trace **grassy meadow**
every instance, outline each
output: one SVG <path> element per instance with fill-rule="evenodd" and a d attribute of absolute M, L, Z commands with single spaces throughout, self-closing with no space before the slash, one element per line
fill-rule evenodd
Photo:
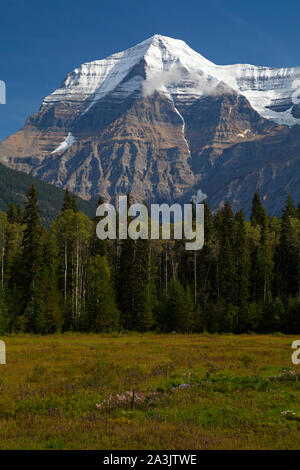
<path fill-rule="evenodd" d="M 50 336 L 11 336 L 3 337 L 7 347 L 7 365 L 0 365 L 0 449 L 166 449 L 170 450 L 189 449 L 299 449 L 300 411 L 300 366 L 293 366 L 291 359 L 291 344 L 295 337 L 280 335 L 157 335 L 153 334 L 101 335 L 66 334 Z M 135 399 L 131 398 L 135 389 Z"/>

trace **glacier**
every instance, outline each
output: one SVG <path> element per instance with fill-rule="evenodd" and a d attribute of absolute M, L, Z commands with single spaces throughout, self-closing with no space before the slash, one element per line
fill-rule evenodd
<path fill-rule="evenodd" d="M 64 152 L 74 144 L 76 140 L 74 136 L 73 136 L 71 132 L 69 132 L 67 136 L 64 140 L 55 150 L 50 153 L 53 155 L 58 153 L 62 153 Z"/>

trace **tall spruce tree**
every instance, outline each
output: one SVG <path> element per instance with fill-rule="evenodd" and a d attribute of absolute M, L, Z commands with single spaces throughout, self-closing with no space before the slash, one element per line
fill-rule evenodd
<path fill-rule="evenodd" d="M 42 225 L 39 213 L 38 202 L 38 195 L 33 183 L 27 195 L 27 201 L 24 213 L 24 222 L 26 226 L 22 244 L 22 263 L 24 275 L 24 281 L 23 285 L 25 297 L 30 295 L 32 287 L 34 287 L 39 274 L 42 262 L 42 236 L 44 235 L 45 231 Z"/>
<path fill-rule="evenodd" d="M 71 198 L 71 208 L 73 211 L 73 212 L 77 213 L 79 209 L 78 206 L 78 204 L 77 199 L 75 194 L 73 194 Z"/>
<path fill-rule="evenodd" d="M 9 206 L 7 213 L 7 218 L 10 223 L 16 223 L 18 219 L 18 215 L 16 207 L 14 203 L 10 203 Z"/>
<path fill-rule="evenodd" d="M 284 215 L 286 215 L 290 217 L 296 217 L 296 209 L 294 203 L 294 202 L 290 193 L 289 192 L 286 201 L 285 208 L 283 214 Z"/>
<path fill-rule="evenodd" d="M 38 315 L 37 309 L 37 301 L 38 293 L 37 288 L 43 262 L 42 255 L 43 236 L 45 235 L 45 231 L 42 225 L 40 218 L 38 204 L 38 195 L 33 183 L 27 195 L 27 200 L 24 213 L 24 222 L 26 226 L 22 243 L 21 267 L 23 281 L 22 283 L 24 312 L 28 322 L 29 331 L 32 328 L 35 321 L 35 316 Z"/>
<path fill-rule="evenodd" d="M 234 222 L 232 209 L 230 203 L 227 201 L 221 212 L 222 216 L 222 222 L 219 231 L 220 242 L 219 263 L 219 268 L 218 273 L 220 288 L 220 297 L 227 303 L 235 304 L 235 296 L 234 281 L 236 277 L 234 256 L 233 251 L 234 229 Z"/>
<path fill-rule="evenodd" d="M 262 225 L 265 215 L 265 211 L 262 205 L 258 192 L 256 192 L 253 198 L 252 203 L 252 211 L 250 219 L 252 225 L 254 226 L 258 225 Z"/>
<path fill-rule="evenodd" d="M 236 278 L 235 282 L 236 286 L 236 299 L 235 304 L 241 308 L 244 308 L 248 301 L 249 297 L 249 249 L 247 241 L 247 237 L 245 219 L 243 212 L 239 211 L 235 216 L 235 237 L 234 250 L 235 264 L 236 270 L 235 272 Z M 238 317 L 237 320 L 238 323 Z"/>
<path fill-rule="evenodd" d="M 72 200 L 68 188 L 66 188 L 64 197 L 64 201 L 62 209 L 62 212 L 72 209 Z"/>
<path fill-rule="evenodd" d="M 289 210 L 285 210 L 281 222 L 280 239 L 276 251 L 276 281 L 278 295 L 286 299 L 298 292 L 298 284 L 297 280 L 299 271 L 298 262 L 298 251 L 292 242 L 293 236 L 293 226 L 291 222 L 291 218 L 289 215 Z"/>

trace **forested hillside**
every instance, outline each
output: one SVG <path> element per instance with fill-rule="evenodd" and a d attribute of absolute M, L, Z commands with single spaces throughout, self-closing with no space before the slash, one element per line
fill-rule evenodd
<path fill-rule="evenodd" d="M 39 194 L 39 203 L 41 219 L 44 225 L 49 227 L 51 222 L 53 221 L 63 203 L 64 195 L 64 191 L 56 187 L 24 173 L 12 170 L 0 164 L 0 210 L 7 210 L 10 203 L 14 203 L 16 206 L 20 204 L 24 206 L 28 189 L 33 182 Z M 95 203 L 90 201 L 85 201 L 79 198 L 78 203 L 80 209 L 89 216 L 93 216 L 95 212 Z"/>
<path fill-rule="evenodd" d="M 251 221 L 246 221 L 241 210 L 234 215 L 228 202 L 214 217 L 205 203 L 205 245 L 201 251 L 185 251 L 185 240 L 123 240 L 101 241 L 96 236 L 97 218 L 91 219 L 79 210 L 76 201 L 67 191 L 60 211 L 47 232 L 43 226 L 39 217 L 37 192 L 33 184 L 28 193 L 24 214 L 11 204 L 8 212 L 0 212 L 0 332 L 29 332 L 45 334 L 69 330 L 98 332 L 116 330 L 128 330 L 172 332 L 273 332 L 300 333 L 300 203 L 296 209 L 290 196 L 281 218 L 270 218 L 263 207 L 257 192 L 253 199 Z"/>

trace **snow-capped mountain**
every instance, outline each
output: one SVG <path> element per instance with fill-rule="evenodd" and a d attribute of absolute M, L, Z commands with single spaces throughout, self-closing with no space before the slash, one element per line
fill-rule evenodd
<path fill-rule="evenodd" d="M 249 208 L 252 194 L 259 189 L 269 210 L 278 211 L 282 206 L 286 192 L 291 191 L 299 199 L 300 109 L 299 105 L 300 67 L 282 69 L 249 65 L 216 65 L 194 51 L 184 41 L 156 35 L 131 48 L 103 59 L 83 64 L 68 75 L 59 88 L 45 98 L 38 113 L 29 117 L 24 128 L 0 144 L 0 161 L 10 167 L 33 174 L 55 185 L 67 187 L 87 199 L 101 194 L 108 199 L 129 191 L 136 200 L 188 200 L 200 187 L 208 196 L 208 203 L 217 208 L 228 198 L 237 207 Z"/>
<path fill-rule="evenodd" d="M 241 64 L 221 66 L 214 64 L 192 49 L 183 41 L 158 35 L 154 36 L 135 46 L 122 52 L 112 55 L 105 59 L 83 64 L 66 77 L 61 87 L 44 99 L 43 106 L 51 106 L 61 101 L 72 104 L 76 103 L 84 114 L 97 102 L 109 94 L 114 98 L 123 100 L 134 93 L 138 96 L 152 94 L 155 90 L 180 100 L 191 101 L 208 94 L 213 94 L 218 84 L 222 82 L 237 92 L 245 96 L 256 111 L 264 117 L 277 123 L 289 125 L 300 124 L 300 114 L 292 100 L 293 94 L 300 89 L 300 67 L 290 68 L 275 68 Z M 141 62 L 145 62 L 143 71 L 134 70 Z"/>

